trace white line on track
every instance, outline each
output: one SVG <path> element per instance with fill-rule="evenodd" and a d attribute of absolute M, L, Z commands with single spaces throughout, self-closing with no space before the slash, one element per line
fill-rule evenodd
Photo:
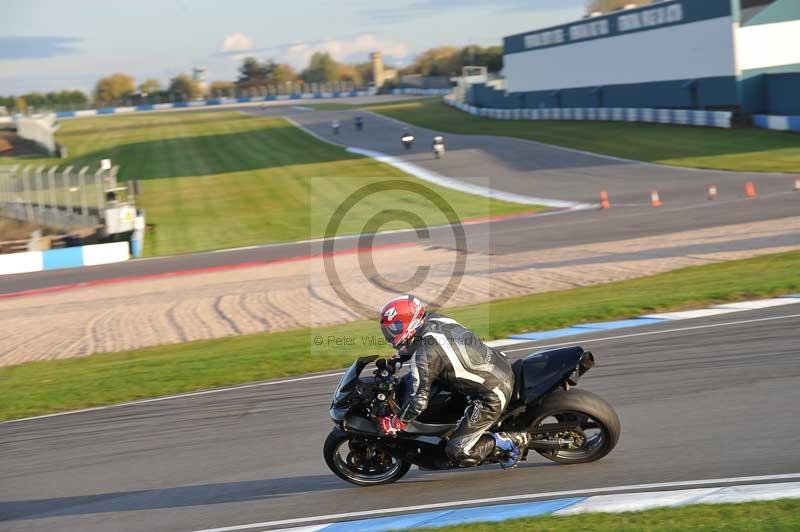
<path fill-rule="evenodd" d="M 753 323 L 798 318 L 800 318 L 800 314 L 793 314 L 791 315 L 770 317 L 719 323 L 669 329 L 665 330 L 636 333 L 592 339 L 583 339 L 579 337 L 574 341 L 523 348 L 512 349 L 503 352 L 510 353 L 529 350 L 533 347 L 540 349 L 569 345 L 579 344 L 645 336 L 688 331 Z"/>
<path fill-rule="evenodd" d="M 778 480 L 792 480 L 800 478 L 800 473 L 754 476 L 656 483 L 628 485 L 599 488 L 515 495 L 478 499 L 445 502 L 403 507 L 398 507 L 298 518 L 230 526 L 199 530 L 193 532 L 231 532 L 249 529 L 336 520 L 350 518 L 382 515 L 463 506 L 479 505 L 537 499 L 546 499 L 602 493 L 609 493 L 636 490 L 655 489 L 690 486 L 712 486 L 722 484 L 735 484 L 759 482 Z"/>
<path fill-rule="evenodd" d="M 246 389 L 264 387 L 343 376 L 344 371 L 334 372 L 330 373 L 273 381 L 261 382 L 187 393 L 97 407 L 6 421 L 0 423 L 0 425 L 29 421 L 103 410 L 121 407 L 138 405 L 213 394 Z M 702 325 L 661 330 L 589 339 L 578 339 L 571 341 L 545 345 L 532 345 L 528 347 L 508 350 L 503 351 L 508 354 L 519 351 L 528 351 L 560 346 L 590 343 L 650 335 L 667 334 L 692 330 L 697 330 L 762 322 L 784 320 L 800 318 L 800 314 L 787 315 Z M 535 340 L 529 343 L 534 344 Z"/>

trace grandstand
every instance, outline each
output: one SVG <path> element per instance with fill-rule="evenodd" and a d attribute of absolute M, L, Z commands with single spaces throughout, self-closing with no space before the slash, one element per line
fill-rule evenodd
<path fill-rule="evenodd" d="M 795 0 L 667 0 L 593 16 L 571 23 L 510 36 L 504 39 L 505 91 L 483 84 L 474 84 L 466 94 L 467 102 L 474 106 L 505 109 L 532 108 L 591 108 L 614 107 L 728 110 L 757 114 L 800 115 L 800 100 L 788 96 L 800 93 L 800 3 Z"/>

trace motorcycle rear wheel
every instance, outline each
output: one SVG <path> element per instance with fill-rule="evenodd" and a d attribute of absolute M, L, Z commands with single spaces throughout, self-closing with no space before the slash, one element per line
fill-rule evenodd
<path fill-rule="evenodd" d="M 579 447 L 560 450 L 536 450 L 540 455 L 552 461 L 563 464 L 573 464 L 593 462 L 603 458 L 612 451 L 618 442 L 621 431 L 620 420 L 613 408 L 599 396 L 583 390 L 573 389 L 569 391 L 558 391 L 545 398 L 539 408 L 537 418 L 531 423 L 530 428 L 555 422 L 579 422 L 581 429 L 573 434 L 582 440 Z"/>
<path fill-rule="evenodd" d="M 354 436 L 335 428 L 328 436 L 324 444 L 323 455 L 326 463 L 332 472 L 344 480 L 360 486 L 372 486 L 389 484 L 395 482 L 401 478 L 409 471 L 411 464 L 393 456 L 377 447 L 372 458 L 367 460 L 368 449 L 362 449 L 363 444 L 354 440 Z"/>

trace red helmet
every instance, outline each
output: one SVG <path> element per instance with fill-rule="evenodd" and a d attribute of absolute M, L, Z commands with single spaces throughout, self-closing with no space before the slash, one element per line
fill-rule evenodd
<path fill-rule="evenodd" d="M 424 306 L 417 298 L 411 295 L 404 295 L 391 300 L 382 307 L 379 318 L 382 332 L 387 341 L 394 347 L 399 349 L 407 344 L 424 324 L 426 314 Z"/>

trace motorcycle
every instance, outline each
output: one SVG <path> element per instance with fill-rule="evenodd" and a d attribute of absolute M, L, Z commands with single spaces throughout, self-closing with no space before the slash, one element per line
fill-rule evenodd
<path fill-rule="evenodd" d="M 340 127 L 341 127 L 339 122 L 333 122 L 331 125 L 332 129 L 332 133 L 335 135 L 339 135 L 340 131 Z"/>
<path fill-rule="evenodd" d="M 445 453 L 446 437 L 457 425 L 468 403 L 465 396 L 450 391 L 439 383 L 434 383 L 426 410 L 404 430 L 391 437 L 380 430 L 378 422 L 380 417 L 396 411 L 398 398 L 402 398 L 409 380 L 396 377 L 400 366 L 374 356 L 359 358 L 342 377 L 335 390 L 329 412 L 335 425 L 324 443 L 323 456 L 332 473 L 349 482 L 361 486 L 389 484 L 402 478 L 413 465 L 425 470 L 446 470 L 460 467 L 451 463 Z M 562 464 L 577 464 L 597 461 L 613 450 L 620 436 L 620 421 L 614 409 L 603 399 L 589 392 L 573 388 L 584 374 L 596 364 L 593 354 L 577 346 L 536 352 L 512 364 L 515 376 L 515 389 L 501 416 L 489 431 L 529 432 L 531 440 L 523 455 L 523 461 L 531 450 L 552 461 Z M 374 361 L 376 367 L 371 376 L 360 377 L 365 368 Z M 500 462 L 502 457 L 490 455 L 481 465 Z"/>
<path fill-rule="evenodd" d="M 356 117 L 354 121 L 355 129 L 358 131 L 362 131 L 364 126 L 363 119 L 360 117 Z"/>
<path fill-rule="evenodd" d="M 440 136 L 435 137 L 432 145 L 434 154 L 436 159 L 440 159 L 444 155 L 446 150 L 443 138 Z"/>
<path fill-rule="evenodd" d="M 412 134 L 406 134 L 401 137 L 401 141 L 403 144 L 406 150 L 412 149 L 415 138 Z"/>

